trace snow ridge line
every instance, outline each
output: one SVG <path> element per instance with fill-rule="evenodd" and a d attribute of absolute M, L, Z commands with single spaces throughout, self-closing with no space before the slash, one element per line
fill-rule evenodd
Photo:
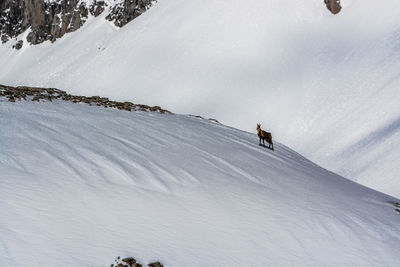
<path fill-rule="evenodd" d="M 27 100 L 27 98 L 32 100 L 40 102 L 41 100 L 46 101 L 46 100 L 50 101 L 54 100 L 59 99 L 66 101 L 70 101 L 76 103 L 85 103 L 91 105 L 102 106 L 106 108 L 116 108 L 121 110 L 134 111 L 145 111 L 158 112 L 162 114 L 173 114 L 173 113 L 158 106 L 151 106 L 140 104 L 136 104 L 127 101 L 125 102 L 112 101 L 105 97 L 95 96 L 90 96 L 92 97 L 73 95 L 69 94 L 64 91 L 54 88 L 47 88 L 31 87 L 21 86 L 15 87 L 3 85 L 0 84 L 0 97 L 7 97 L 9 102 L 16 102 L 16 100 L 22 101 L 22 99 Z"/>

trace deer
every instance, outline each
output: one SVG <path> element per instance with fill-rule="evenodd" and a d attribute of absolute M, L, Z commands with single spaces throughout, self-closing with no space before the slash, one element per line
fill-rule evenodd
<path fill-rule="evenodd" d="M 274 148 L 272 140 L 272 134 L 261 129 L 261 124 L 257 124 L 257 134 L 259 137 L 259 145 L 262 146 L 266 147 L 265 144 L 265 140 L 270 145 L 267 147 L 273 151 L 274 151 Z M 262 145 L 261 141 L 262 139 L 263 143 Z"/>

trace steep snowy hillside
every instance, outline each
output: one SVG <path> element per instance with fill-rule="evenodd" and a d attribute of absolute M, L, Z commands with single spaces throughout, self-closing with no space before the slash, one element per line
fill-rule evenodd
<path fill-rule="evenodd" d="M 337 15 L 331 15 L 322 0 L 297 1 L 287 0 L 260 1 L 224 0 L 220 1 L 202 0 L 169 0 L 159 2 L 147 12 L 122 28 L 118 28 L 104 19 L 105 14 L 89 19 L 78 31 L 71 33 L 53 44 L 47 43 L 33 47 L 24 46 L 19 52 L 11 48 L 15 40 L 0 46 L 0 84 L 46 86 L 63 89 L 75 94 L 100 95 L 151 104 L 158 104 L 180 113 L 195 113 L 217 118 L 221 121 L 252 132 L 256 123 L 261 122 L 279 139 L 325 167 L 357 180 L 364 184 L 400 197 L 400 163 L 400 108 L 400 75 L 400 0 L 377 1 L 373 0 L 341 0 L 343 10 Z M 24 39 L 26 32 L 17 38 Z"/>
<path fill-rule="evenodd" d="M 159 260 L 169 266 L 400 266 L 400 216 L 392 203 L 398 200 L 345 179 L 319 167 L 285 146 L 275 143 L 275 153 L 259 147 L 256 135 L 211 122 L 187 116 L 144 112 L 131 112 L 60 101 L 46 102 L 11 102 L 1 101 L 0 132 L 0 266 L 109 266 L 117 256 L 133 256 L 143 262 Z"/>

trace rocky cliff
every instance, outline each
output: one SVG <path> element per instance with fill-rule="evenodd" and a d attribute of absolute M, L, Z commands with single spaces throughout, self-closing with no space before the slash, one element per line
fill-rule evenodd
<path fill-rule="evenodd" d="M 32 44 L 38 44 L 48 40 L 53 42 L 57 39 L 61 37 L 66 33 L 75 31 L 83 25 L 90 15 L 97 16 L 105 11 L 108 12 L 106 19 L 112 21 L 116 26 L 121 27 L 140 15 L 148 9 L 155 0 L 122 0 L 124 1 L 110 0 L 106 1 L 102 0 L 84 1 L 86 0 L 0 0 L 0 31 L 1 41 L 4 43 L 29 29 L 26 40 Z M 18 49 L 24 44 L 20 42 L 14 47 Z"/>

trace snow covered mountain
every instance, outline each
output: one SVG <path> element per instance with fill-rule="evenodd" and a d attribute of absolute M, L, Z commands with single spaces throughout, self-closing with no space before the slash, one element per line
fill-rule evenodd
<path fill-rule="evenodd" d="M 400 2 L 396 0 L 377 1 L 373 0 L 341 0 L 342 10 L 337 16 L 330 13 L 322 0 L 299 1 L 285 0 L 260 1 L 222 0 L 169 0 L 160 1 L 144 14 L 120 29 L 105 19 L 106 11 L 96 17 L 89 15 L 87 21 L 79 30 L 68 34 L 54 43 L 46 42 L 36 46 L 25 45 L 18 51 L 10 48 L 20 40 L 25 40 L 29 31 L 0 46 L 0 84 L 56 87 L 75 94 L 92 95 L 103 95 L 121 100 L 159 105 L 179 113 L 193 113 L 216 118 L 225 123 L 252 132 L 257 122 L 261 122 L 278 139 L 323 166 L 366 185 L 400 198 L 400 163 L 400 89 L 399 71 L 400 67 Z"/>
<path fill-rule="evenodd" d="M 258 139 L 256 135 L 205 120 L 188 116 L 154 112 L 130 112 L 57 100 L 50 102 L 17 101 L 12 103 L 0 97 L 0 179 L 0 266 L 109 266 L 117 256 L 133 256 L 143 262 L 161 260 L 166 267 L 209 266 L 400 266 L 400 213 L 395 211 L 398 200 L 348 180 L 319 167 L 282 144 L 276 143 L 274 152 L 258 146 Z"/>

